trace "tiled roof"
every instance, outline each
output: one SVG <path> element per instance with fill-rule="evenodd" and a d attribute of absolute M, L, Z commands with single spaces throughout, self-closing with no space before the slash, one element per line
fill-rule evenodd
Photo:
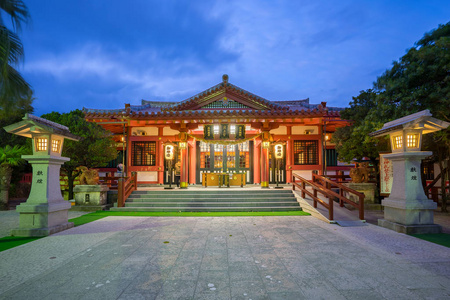
<path fill-rule="evenodd" d="M 125 108 L 108 110 L 102 109 L 91 109 L 83 108 L 84 113 L 92 117 L 99 116 L 124 115 L 134 117 L 158 118 L 177 117 L 181 117 L 185 118 L 194 117 L 221 116 L 225 117 L 244 116 L 263 116 L 261 115 L 286 117 L 297 116 L 339 116 L 339 111 L 344 108 L 330 107 L 326 107 L 326 101 L 319 104 L 309 104 L 309 98 L 298 100 L 270 101 L 247 91 L 228 82 L 228 76 L 224 74 L 222 82 L 206 90 L 180 102 L 171 102 L 142 100 L 142 105 L 125 105 Z M 229 109 L 225 108 L 215 109 L 200 109 L 213 97 L 219 96 L 225 92 L 229 92 L 240 97 L 253 106 L 258 107 L 258 109 L 239 108 Z"/>

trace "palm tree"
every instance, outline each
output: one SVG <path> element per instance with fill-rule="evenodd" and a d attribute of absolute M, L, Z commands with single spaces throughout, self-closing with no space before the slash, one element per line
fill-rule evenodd
<path fill-rule="evenodd" d="M 21 164 L 25 162 L 21 157 L 23 155 L 28 153 L 29 151 L 28 147 L 24 146 L 17 146 L 12 147 L 8 145 L 7 146 L 0 148 L 0 210 L 9 210 L 9 189 L 12 175 L 13 167 Z"/>
<path fill-rule="evenodd" d="M 24 96 L 30 93 L 31 89 L 29 85 L 15 68 L 23 59 L 24 55 L 24 49 L 18 34 L 20 32 L 22 23 L 26 23 L 30 18 L 27 7 L 22 0 L 0 0 L 0 87 L 0 106 L 3 110 L 7 110 L 14 105 L 16 99 Z M 4 14 L 8 15 L 11 19 L 13 30 L 8 29 L 5 25 L 3 18 Z"/>

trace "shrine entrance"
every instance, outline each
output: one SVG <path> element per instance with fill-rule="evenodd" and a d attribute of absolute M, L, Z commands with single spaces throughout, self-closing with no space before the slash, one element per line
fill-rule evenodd
<path fill-rule="evenodd" d="M 202 183 L 204 173 L 236 173 L 241 174 L 245 173 L 245 183 L 253 183 L 253 141 L 247 141 L 242 143 L 232 145 L 207 143 L 203 142 L 197 142 L 197 166 L 196 183 Z"/>

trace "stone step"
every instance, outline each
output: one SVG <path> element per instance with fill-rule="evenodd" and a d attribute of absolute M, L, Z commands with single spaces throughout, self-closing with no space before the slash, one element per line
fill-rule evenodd
<path fill-rule="evenodd" d="M 144 196 L 140 197 L 132 197 L 130 196 L 127 200 L 127 202 L 142 202 L 163 201 L 167 202 L 174 201 L 208 201 L 212 202 L 229 201 L 258 201 L 262 202 L 267 201 L 297 201 L 294 195 L 283 197 L 268 196 L 264 197 L 211 197 L 211 195 L 208 197 L 203 197 L 200 195 L 196 196 L 184 197 L 175 197 L 171 196 L 167 197 L 164 196 L 158 197 L 148 197 Z"/>
<path fill-rule="evenodd" d="M 275 194 L 291 194 L 293 190 L 289 189 L 277 189 L 257 190 L 241 189 L 231 190 L 227 188 L 223 188 L 222 190 L 206 190 L 208 189 L 200 190 L 178 190 L 180 189 L 174 190 L 149 190 L 145 191 L 141 190 L 135 191 L 132 193 L 136 195 L 145 194 L 178 194 L 187 195 L 208 194 L 214 194 L 212 195 L 221 194 L 261 194 L 265 195 L 274 193 Z"/>
<path fill-rule="evenodd" d="M 282 211 L 302 211 L 299 205 L 295 206 L 283 207 L 278 206 L 274 207 L 183 207 L 125 207 L 117 208 L 119 207 L 114 207 L 109 210 L 114 211 L 125 211 L 148 212 L 259 212 Z"/>
<path fill-rule="evenodd" d="M 168 202 L 126 202 L 124 207 L 265 207 L 288 206 L 293 206 L 294 202 Z"/>

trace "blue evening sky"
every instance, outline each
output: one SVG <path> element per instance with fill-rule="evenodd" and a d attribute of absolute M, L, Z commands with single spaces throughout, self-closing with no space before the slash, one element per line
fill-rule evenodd
<path fill-rule="evenodd" d="M 26 0 L 33 22 L 24 28 L 21 35 L 25 49 L 25 62 L 19 69 L 35 91 L 35 114 L 39 115 L 53 111 L 66 112 L 79 108 L 122 108 L 125 103 L 140 104 L 141 99 L 152 100 L 181 101 L 220 82 L 223 74 L 228 74 L 231 83 L 269 100 L 292 100 L 310 98 L 311 103 L 328 102 L 328 106 L 345 106 L 362 90 L 372 87 L 372 83 L 416 42 L 427 32 L 450 20 L 450 1 L 446 0 L 314 0 L 281 0 L 179 1 L 157 0 Z"/>

